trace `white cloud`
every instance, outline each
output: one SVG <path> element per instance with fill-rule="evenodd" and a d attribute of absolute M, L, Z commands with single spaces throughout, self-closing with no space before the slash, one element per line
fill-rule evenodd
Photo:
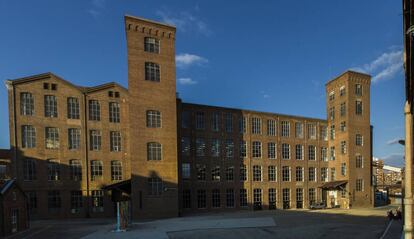
<path fill-rule="evenodd" d="M 200 56 L 186 53 L 184 53 L 182 54 L 176 55 L 176 63 L 177 67 L 179 67 L 184 68 L 194 64 L 201 65 L 209 62 L 208 61 L 208 60 Z"/>
<path fill-rule="evenodd" d="M 198 83 L 198 82 L 193 80 L 190 78 L 179 78 L 178 80 L 179 84 L 184 85 L 194 85 Z"/>
<path fill-rule="evenodd" d="M 188 12 L 182 11 L 177 13 L 173 13 L 165 9 L 164 10 L 160 10 L 156 11 L 156 15 L 160 17 L 162 21 L 172 25 L 176 26 L 178 31 L 186 32 L 195 31 L 202 34 L 207 36 L 211 35 L 212 32 L 204 21 L 200 20 L 199 18 Z"/>
<path fill-rule="evenodd" d="M 92 8 L 88 10 L 88 13 L 92 15 L 95 18 L 97 18 L 105 8 L 106 0 L 92 0 Z"/>
<path fill-rule="evenodd" d="M 402 72 L 403 52 L 399 46 L 398 50 L 394 45 L 389 51 L 384 53 L 371 62 L 358 67 L 352 69 L 358 71 L 372 75 L 372 82 L 375 83 L 391 79 L 399 73 Z"/>
<path fill-rule="evenodd" d="M 404 154 L 402 153 L 393 153 L 384 157 L 380 157 L 380 159 L 383 159 L 385 164 L 387 164 L 393 166 L 401 167 L 404 166 Z"/>

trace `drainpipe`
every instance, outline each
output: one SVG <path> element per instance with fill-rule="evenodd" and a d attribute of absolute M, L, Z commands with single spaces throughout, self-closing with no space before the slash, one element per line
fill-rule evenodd
<path fill-rule="evenodd" d="M 84 125 L 85 133 L 84 131 L 85 149 L 85 157 L 86 177 L 86 198 L 87 196 L 86 205 L 86 217 L 89 218 L 90 216 L 90 203 L 91 199 L 90 198 L 89 171 L 89 147 L 88 138 L 88 127 L 87 108 L 87 96 L 85 92 L 83 96 L 84 104 Z"/>
<path fill-rule="evenodd" d="M 404 208 L 404 232 L 405 238 L 412 238 L 412 232 L 413 228 L 412 219 L 413 199 L 412 184 L 412 179 L 413 155 L 413 116 L 411 110 L 411 106 L 408 100 L 405 105 L 405 127 L 406 131 L 405 142 L 405 179 L 404 181 L 405 185 Z"/>

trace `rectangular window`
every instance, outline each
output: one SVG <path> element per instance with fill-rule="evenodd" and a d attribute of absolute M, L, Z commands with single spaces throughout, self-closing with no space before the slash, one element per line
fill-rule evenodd
<path fill-rule="evenodd" d="M 276 121 L 271 119 L 270 119 L 268 120 L 267 121 L 267 135 L 270 136 L 276 136 Z"/>
<path fill-rule="evenodd" d="M 183 111 L 181 115 L 182 119 L 181 117 L 181 127 L 184 128 L 190 128 L 191 126 L 191 113 L 187 111 Z"/>
<path fill-rule="evenodd" d="M 160 51 L 160 40 L 159 40 L 155 38 L 149 37 L 145 37 L 144 40 L 144 51 L 152 53 L 157 53 L 157 55 Z"/>
<path fill-rule="evenodd" d="M 50 127 L 46 127 L 45 130 L 45 143 L 46 149 L 58 149 L 59 147 L 59 130 L 58 128 Z"/>
<path fill-rule="evenodd" d="M 57 209 L 61 208 L 61 202 L 60 191 L 54 190 L 52 191 L 48 191 L 48 208 L 51 209 Z"/>
<path fill-rule="evenodd" d="M 100 113 L 101 109 L 100 108 L 100 104 L 98 100 L 89 100 L 88 107 L 89 105 L 89 120 L 94 121 L 100 121 Z"/>
<path fill-rule="evenodd" d="M 304 180 L 304 168 L 302 167 L 296 167 L 296 181 L 299 181 L 300 182 Z"/>
<path fill-rule="evenodd" d="M 240 142 L 240 155 L 239 155 L 242 159 L 247 157 L 247 142 L 243 140 L 241 141 Z"/>
<path fill-rule="evenodd" d="M 225 113 L 225 130 L 227 133 L 231 133 L 233 130 L 233 117 L 232 113 Z"/>
<path fill-rule="evenodd" d="M 234 143 L 232 139 L 227 139 L 225 145 L 225 152 L 226 150 L 225 154 L 227 159 L 233 159 L 234 157 Z"/>
<path fill-rule="evenodd" d="M 114 160 L 115 161 L 111 161 L 111 180 L 114 181 L 119 181 L 123 179 L 122 168 L 122 163 L 120 161 Z"/>
<path fill-rule="evenodd" d="M 119 123 L 120 121 L 120 104 L 116 102 L 110 102 L 109 105 L 109 121 L 112 123 Z"/>
<path fill-rule="evenodd" d="M 149 128 L 160 128 L 161 126 L 161 113 L 159 111 L 153 110 L 149 110 L 146 112 L 147 118 L 146 116 L 147 126 Z"/>
<path fill-rule="evenodd" d="M 330 139 L 333 140 L 335 139 L 335 125 L 331 125 L 330 130 Z"/>
<path fill-rule="evenodd" d="M 282 181 L 291 181 L 291 177 L 290 174 L 291 170 L 289 166 L 282 166 Z"/>
<path fill-rule="evenodd" d="M 322 167 L 321 170 L 321 181 L 324 182 L 328 182 L 329 178 L 328 177 L 328 168 L 324 167 Z"/>
<path fill-rule="evenodd" d="M 282 191 L 283 208 L 284 209 L 289 209 L 290 207 L 290 189 L 288 188 L 283 188 Z"/>
<path fill-rule="evenodd" d="M 233 181 L 234 179 L 234 167 L 232 166 L 228 167 L 226 169 L 226 180 L 229 181 Z"/>
<path fill-rule="evenodd" d="M 163 190 L 163 183 L 161 179 L 162 178 L 156 177 L 151 177 L 153 178 L 148 178 L 148 195 L 151 196 L 159 196 L 162 194 Z"/>
<path fill-rule="evenodd" d="M 308 138 L 311 139 L 315 140 L 317 139 L 316 126 L 315 124 L 308 124 Z"/>
<path fill-rule="evenodd" d="M 315 188 L 309 188 L 308 191 L 309 205 L 313 205 L 316 201 L 316 192 Z"/>
<path fill-rule="evenodd" d="M 203 209 L 206 208 L 207 204 L 206 206 L 206 190 L 202 189 L 201 190 L 197 190 L 197 206 L 199 209 Z"/>
<path fill-rule="evenodd" d="M 71 150 L 75 150 L 80 149 L 80 129 L 76 128 L 69 128 L 68 131 L 68 148 Z"/>
<path fill-rule="evenodd" d="M 220 147 L 221 143 L 220 145 L 220 140 L 218 139 L 212 139 L 211 152 L 212 157 L 220 157 L 220 151 L 221 151 Z"/>
<path fill-rule="evenodd" d="M 216 167 L 212 168 L 211 173 L 211 180 L 214 181 L 220 181 L 220 166 L 214 166 Z"/>
<path fill-rule="evenodd" d="M 357 179 L 356 182 L 356 191 L 360 192 L 363 191 L 364 191 L 364 180 L 362 179 Z"/>
<path fill-rule="evenodd" d="M 52 95 L 45 95 L 44 97 L 44 101 L 45 117 L 57 118 L 58 114 L 57 109 L 57 100 L 56 96 Z"/>
<path fill-rule="evenodd" d="M 35 191 L 30 191 L 26 192 L 26 193 L 28 200 L 28 204 L 30 212 L 33 213 L 37 208 L 37 195 Z"/>
<path fill-rule="evenodd" d="M 24 93 L 20 93 L 20 111 L 21 115 L 34 115 L 34 98 L 32 94 L 31 93 L 23 92 Z"/>
<path fill-rule="evenodd" d="M 346 103 L 344 102 L 340 104 L 340 116 L 342 117 L 346 115 Z"/>
<path fill-rule="evenodd" d="M 200 181 L 206 181 L 206 167 L 207 166 L 198 164 L 196 165 L 197 175 L 197 180 Z"/>
<path fill-rule="evenodd" d="M 272 166 L 268 166 L 268 180 L 271 182 L 276 182 L 277 180 L 276 166 L 270 165 Z"/>
<path fill-rule="evenodd" d="M 276 209 L 276 189 L 274 188 L 269 188 L 268 191 L 268 196 L 269 206 L 269 210 L 272 209 Z"/>
<path fill-rule="evenodd" d="M 346 90 L 345 86 L 341 86 L 340 89 L 340 96 L 344 96 L 346 94 Z"/>
<path fill-rule="evenodd" d="M 363 168 L 363 156 L 361 155 L 357 155 L 356 158 L 356 168 Z"/>
<path fill-rule="evenodd" d="M 240 117 L 239 120 L 239 133 L 242 134 L 243 134 L 247 133 L 247 118 L 245 117 Z"/>
<path fill-rule="evenodd" d="M 182 137 L 181 140 L 181 151 L 183 156 L 190 156 L 191 152 L 191 147 L 190 138 L 188 137 Z"/>
<path fill-rule="evenodd" d="M 185 189 L 187 190 L 183 190 L 183 208 L 186 209 L 190 209 L 191 207 L 191 190 Z"/>
<path fill-rule="evenodd" d="M 83 202 L 82 191 L 78 190 L 76 191 L 71 191 L 71 209 L 79 209 L 83 207 Z"/>
<path fill-rule="evenodd" d="M 121 133 L 117 131 L 111 131 L 110 134 L 110 150 L 113 152 L 120 152 L 122 150 L 121 141 Z"/>
<path fill-rule="evenodd" d="M 261 134 L 261 119 L 259 118 L 253 117 L 252 120 L 252 134 Z"/>
<path fill-rule="evenodd" d="M 346 176 L 346 171 L 347 171 L 346 167 L 346 163 L 341 163 L 341 174 L 342 176 Z"/>
<path fill-rule="evenodd" d="M 361 84 L 355 84 L 355 95 L 360 96 L 362 96 L 363 91 L 362 86 Z"/>
<path fill-rule="evenodd" d="M 80 106 L 78 98 L 70 97 L 68 98 L 67 99 L 67 115 L 68 119 L 80 119 Z"/>
<path fill-rule="evenodd" d="M 247 170 L 246 165 L 242 165 L 244 164 L 240 165 L 240 176 L 239 174 L 240 178 L 240 181 L 247 181 Z"/>
<path fill-rule="evenodd" d="M 248 206 L 247 197 L 247 189 L 240 189 L 240 207 L 246 207 Z"/>
<path fill-rule="evenodd" d="M 325 125 L 321 125 L 323 126 L 320 126 L 321 135 L 321 139 L 323 139 L 325 141 L 329 140 L 328 139 L 327 126 Z"/>
<path fill-rule="evenodd" d="M 303 128 L 303 123 L 299 122 L 296 122 L 295 125 L 295 134 L 296 138 L 302 138 L 304 137 Z"/>
<path fill-rule="evenodd" d="M 253 168 L 253 181 L 262 181 L 262 167 L 258 165 L 254 165 Z"/>
<path fill-rule="evenodd" d="M 156 142 L 151 142 L 147 143 L 147 159 L 148 161 L 155 160 L 161 160 L 162 158 L 162 146 L 160 143 Z"/>
<path fill-rule="evenodd" d="M 308 159 L 313 161 L 316 160 L 316 146 L 310 145 L 308 147 Z"/>
<path fill-rule="evenodd" d="M 95 212 L 103 212 L 104 200 L 104 191 L 102 190 L 92 190 L 91 194 L 92 204 L 92 210 Z"/>
<path fill-rule="evenodd" d="M 97 130 L 90 130 L 90 150 L 93 151 L 97 151 L 101 150 L 101 142 L 102 144 L 101 135 L 101 131 Z"/>
<path fill-rule="evenodd" d="M 363 136 L 360 134 L 356 134 L 356 145 L 359 146 L 363 146 Z"/>
<path fill-rule="evenodd" d="M 235 207 L 234 206 L 234 189 L 226 189 L 226 207 L 231 208 Z"/>
<path fill-rule="evenodd" d="M 328 161 L 327 152 L 327 148 L 325 147 L 321 147 L 321 161 L 326 161 L 324 162 Z"/>
<path fill-rule="evenodd" d="M 32 148 L 36 147 L 36 132 L 35 128 L 31 125 L 22 125 L 21 130 L 22 128 L 22 148 Z"/>
<path fill-rule="evenodd" d="M 205 155 L 206 144 L 204 138 L 196 138 L 196 156 L 199 157 L 204 157 Z"/>
<path fill-rule="evenodd" d="M 316 168 L 314 167 L 309 167 L 308 172 L 309 170 L 308 178 L 310 182 L 314 182 L 318 181 L 315 179 L 317 179 L 316 174 Z"/>
<path fill-rule="evenodd" d="M 218 189 L 213 189 L 212 192 L 212 207 L 215 208 L 219 208 L 221 206 L 220 199 L 220 190 Z"/>
<path fill-rule="evenodd" d="M 288 160 L 289 158 L 290 160 L 290 146 L 289 144 L 283 143 L 282 146 L 282 159 Z"/>
<path fill-rule="evenodd" d="M 276 159 L 276 144 L 273 142 L 269 142 L 268 145 L 268 158 L 271 159 Z"/>
<path fill-rule="evenodd" d="M 218 112 L 214 112 L 211 117 L 212 117 L 211 120 L 211 127 L 212 131 L 214 131 L 218 132 L 220 129 L 220 114 Z"/>
<path fill-rule="evenodd" d="M 255 158 L 261 158 L 262 156 L 262 146 L 260 141 L 253 141 L 252 144 L 252 157 Z"/>
<path fill-rule="evenodd" d="M 160 82 L 160 68 L 159 64 L 151 62 L 145 62 L 145 80 L 147 81 Z"/>
<path fill-rule="evenodd" d="M 281 132 L 281 136 L 284 137 L 290 137 L 290 122 L 288 121 L 282 121 L 281 124 L 281 128 L 282 128 Z"/>
<path fill-rule="evenodd" d="M 303 188 L 296 188 L 296 208 L 301 209 L 299 208 L 303 208 Z"/>
<path fill-rule="evenodd" d="M 191 177 L 191 168 L 190 163 L 182 163 L 182 178 L 185 179 L 190 179 Z"/>
<path fill-rule="evenodd" d="M 261 208 L 262 204 L 262 190 L 260 188 L 256 188 L 254 189 L 253 190 L 253 197 L 254 207 L 258 207 Z"/>
<path fill-rule="evenodd" d="M 24 161 L 24 165 L 23 169 L 24 179 L 25 181 L 29 181 L 36 180 L 36 164 L 35 160 L 28 158 L 27 157 Z"/>
<path fill-rule="evenodd" d="M 330 120 L 334 120 L 335 118 L 335 107 L 331 107 L 329 110 L 329 118 Z"/>
<path fill-rule="evenodd" d="M 196 112 L 196 129 L 200 130 L 204 130 L 205 128 L 205 116 L 204 112 Z"/>
<path fill-rule="evenodd" d="M 69 163 L 70 169 L 70 176 L 71 180 L 76 181 L 81 181 L 82 179 L 82 168 L 81 161 L 79 160 L 70 160 L 70 165 Z"/>
<path fill-rule="evenodd" d="M 335 98 L 335 92 L 333 91 L 332 90 L 329 94 L 329 101 L 333 101 Z"/>
<path fill-rule="evenodd" d="M 346 141 L 342 141 L 340 142 L 341 146 L 341 154 L 346 154 L 347 152 L 347 150 Z"/>
<path fill-rule="evenodd" d="M 341 132 L 345 132 L 346 130 L 346 122 L 344 121 L 343 120 L 340 124 L 340 130 Z"/>
<path fill-rule="evenodd" d="M 299 145 L 299 144 L 295 146 L 295 150 L 296 160 L 303 160 L 304 145 L 303 147 L 303 145 Z"/>
<path fill-rule="evenodd" d="M 335 168 L 331 168 L 330 170 L 331 176 L 331 181 L 335 181 L 336 179 L 336 169 Z"/>
<path fill-rule="evenodd" d="M 102 179 L 103 173 L 103 165 L 102 161 L 96 160 L 92 160 L 91 163 L 91 181 L 95 181 L 99 179 Z"/>
<path fill-rule="evenodd" d="M 335 147 L 333 146 L 331 146 L 330 149 L 330 160 L 332 161 L 336 159 Z"/>
<path fill-rule="evenodd" d="M 363 113 L 363 105 L 362 101 L 358 100 L 357 100 L 355 104 L 355 108 L 356 106 L 355 111 L 356 109 L 355 114 L 358 115 L 362 115 Z"/>
<path fill-rule="evenodd" d="M 53 160 L 49 160 L 47 161 L 48 175 L 48 181 L 59 181 L 60 179 L 60 168 L 59 161 Z"/>

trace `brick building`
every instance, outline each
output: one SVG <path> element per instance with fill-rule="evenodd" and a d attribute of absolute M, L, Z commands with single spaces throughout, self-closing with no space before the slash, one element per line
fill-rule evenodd
<path fill-rule="evenodd" d="M 80 87 L 49 73 L 7 81 L 9 96 L 10 126 L 13 170 L 23 190 L 27 193 L 32 215 L 38 218 L 62 217 L 111 216 L 114 212 L 114 204 L 111 199 L 112 192 L 102 188 L 120 188 L 130 196 L 134 218 L 148 218 L 171 217 L 182 214 L 215 210 L 295 208 L 308 208 L 311 203 L 324 201 L 330 206 L 340 206 L 346 208 L 353 206 L 369 207 L 373 205 L 371 174 L 370 76 L 356 72 L 348 71 L 326 84 L 328 119 L 320 119 L 185 103 L 176 97 L 175 60 L 175 27 L 165 24 L 126 15 L 125 20 L 128 60 L 128 89 L 112 83 L 94 87 Z"/>

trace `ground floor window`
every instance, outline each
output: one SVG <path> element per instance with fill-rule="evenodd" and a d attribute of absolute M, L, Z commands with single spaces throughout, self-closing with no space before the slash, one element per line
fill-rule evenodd
<path fill-rule="evenodd" d="M 60 192 L 55 190 L 53 191 L 49 191 L 48 194 L 48 208 L 51 209 L 59 209 L 61 206 L 61 201 Z"/>
<path fill-rule="evenodd" d="M 163 184 L 161 178 L 157 177 L 152 177 L 154 178 L 148 178 L 148 195 L 153 196 L 159 196 L 162 194 L 163 188 Z"/>
<path fill-rule="evenodd" d="M 261 210 L 262 208 L 262 190 L 257 188 L 253 190 L 254 209 L 257 210 Z"/>
<path fill-rule="evenodd" d="M 213 208 L 217 208 L 220 207 L 220 190 L 218 189 L 213 189 L 212 192 L 212 206 Z"/>
<path fill-rule="evenodd" d="M 191 190 L 183 190 L 183 208 L 187 209 L 191 208 Z"/>
<path fill-rule="evenodd" d="M 268 190 L 269 206 L 269 210 L 271 210 L 276 209 L 276 190 L 275 188 L 271 188 Z"/>
<path fill-rule="evenodd" d="M 296 191 L 296 208 L 303 208 L 303 188 L 297 188 Z"/>
<path fill-rule="evenodd" d="M 92 193 L 92 210 L 95 212 L 103 212 L 104 200 L 104 192 L 101 190 L 93 190 Z"/>
<path fill-rule="evenodd" d="M 283 209 L 289 209 L 290 207 L 290 189 L 288 188 L 284 188 L 282 189 Z"/>
<path fill-rule="evenodd" d="M 18 230 L 18 220 L 19 210 L 14 208 L 15 209 L 11 209 L 11 216 L 12 232 L 17 232 Z"/>
<path fill-rule="evenodd" d="M 246 207 L 248 206 L 247 199 L 247 189 L 240 189 L 240 207 Z"/>
<path fill-rule="evenodd" d="M 206 190 L 200 190 L 202 189 L 198 190 L 197 191 L 197 207 L 200 209 L 206 208 Z"/>
<path fill-rule="evenodd" d="M 226 207 L 231 208 L 235 207 L 234 206 L 234 190 L 232 189 L 227 189 L 226 192 Z"/>
<path fill-rule="evenodd" d="M 80 208 L 82 208 L 83 204 L 82 201 L 82 191 L 71 191 L 71 208 L 73 213 Z"/>
<path fill-rule="evenodd" d="M 315 188 L 309 188 L 308 190 L 309 204 L 312 205 L 316 203 L 316 193 Z"/>

